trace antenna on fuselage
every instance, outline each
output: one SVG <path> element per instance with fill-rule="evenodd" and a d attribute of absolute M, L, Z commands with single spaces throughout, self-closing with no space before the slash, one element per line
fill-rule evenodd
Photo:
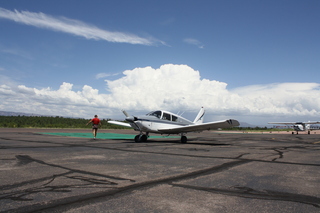
<path fill-rule="evenodd" d="M 182 115 L 186 112 L 184 111 L 180 114 L 179 115 L 180 111 L 179 111 L 178 115 L 182 117 Z"/>

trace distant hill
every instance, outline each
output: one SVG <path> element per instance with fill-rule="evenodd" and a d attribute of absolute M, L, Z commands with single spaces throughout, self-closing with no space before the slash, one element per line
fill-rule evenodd
<path fill-rule="evenodd" d="M 29 113 L 16 112 L 0 111 L 0 116 L 44 116 L 44 115 Z"/>
<path fill-rule="evenodd" d="M 263 128 L 267 126 L 268 125 L 254 125 L 244 122 L 240 122 L 240 126 L 238 127 L 248 127 L 253 128 L 258 127 Z"/>

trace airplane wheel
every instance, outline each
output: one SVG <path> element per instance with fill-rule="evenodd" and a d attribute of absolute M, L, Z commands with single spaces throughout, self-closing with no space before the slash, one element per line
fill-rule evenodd
<path fill-rule="evenodd" d="M 310 134 L 310 131 L 308 131 L 308 134 Z"/>
<path fill-rule="evenodd" d="M 181 136 L 181 143 L 187 143 L 187 137 L 185 136 Z"/>
<path fill-rule="evenodd" d="M 141 143 L 142 142 L 146 142 L 147 140 L 147 136 L 145 135 L 141 135 L 140 138 Z"/>
<path fill-rule="evenodd" d="M 140 142 L 140 135 L 136 135 L 134 139 L 136 143 L 137 142 Z"/>
<path fill-rule="evenodd" d="M 143 135 L 136 135 L 134 139 L 135 141 L 136 142 L 146 142 L 147 140 L 147 135 L 141 134 Z"/>

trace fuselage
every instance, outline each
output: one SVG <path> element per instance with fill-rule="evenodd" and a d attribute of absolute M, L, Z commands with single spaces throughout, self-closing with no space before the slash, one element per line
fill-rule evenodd
<path fill-rule="evenodd" d="M 130 124 L 136 131 L 140 131 L 154 133 L 166 133 L 163 131 L 160 132 L 157 130 L 162 129 L 168 129 L 181 126 L 185 126 L 193 124 L 193 122 L 173 113 L 171 113 L 166 111 L 156 110 L 158 111 L 153 111 L 143 116 L 133 117 L 134 122 L 130 122 L 130 119 L 128 120 Z"/>
<path fill-rule="evenodd" d="M 305 131 L 310 129 L 310 125 L 305 125 L 305 124 L 301 122 L 302 123 L 297 123 L 293 125 L 294 130 L 297 131 Z"/>

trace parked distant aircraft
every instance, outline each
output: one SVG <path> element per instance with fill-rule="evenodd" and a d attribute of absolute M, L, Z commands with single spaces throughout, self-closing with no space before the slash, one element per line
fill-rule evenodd
<path fill-rule="evenodd" d="M 204 108 L 202 107 L 193 122 L 187 119 L 173 113 L 167 111 L 163 111 L 159 110 L 150 112 L 144 116 L 129 116 L 124 110 L 122 111 L 126 117 L 125 119 L 128 123 L 116 121 L 108 121 L 108 123 L 125 126 L 128 127 L 132 127 L 136 131 L 140 131 L 140 133 L 134 137 L 135 142 L 145 142 L 149 136 L 149 133 L 166 134 L 181 134 L 181 143 L 186 143 L 188 138 L 184 135 L 188 132 L 200 132 L 206 130 L 216 129 L 221 128 L 227 128 L 235 126 L 239 126 L 239 121 L 231 119 L 227 120 L 217 121 L 213 122 L 203 123 L 203 119 L 205 112 Z M 143 134 L 144 131 L 147 134 Z"/>
<path fill-rule="evenodd" d="M 289 126 L 293 126 L 293 129 L 296 131 L 297 135 L 299 131 L 308 131 L 308 134 L 310 134 L 310 130 L 311 130 L 310 128 L 311 124 L 320 124 L 320 121 L 316 121 L 312 122 L 310 121 L 308 122 L 267 122 L 270 124 L 281 124 Z M 294 132 L 291 133 L 294 134 Z"/>

